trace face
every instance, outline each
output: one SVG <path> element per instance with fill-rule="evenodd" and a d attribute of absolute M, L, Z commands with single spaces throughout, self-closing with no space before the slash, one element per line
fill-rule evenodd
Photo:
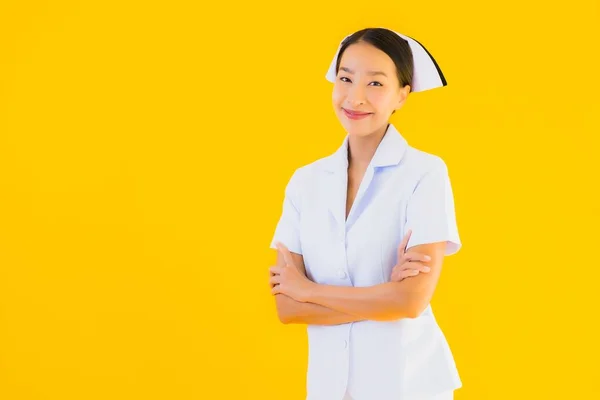
<path fill-rule="evenodd" d="M 392 112 L 402 107 L 409 93 L 410 87 L 401 88 L 397 75 L 395 64 L 387 54 L 370 44 L 363 42 L 358 42 L 347 47 L 340 61 L 338 73 L 333 90 L 333 104 L 335 112 L 341 123 L 349 135 L 367 136 L 379 131 L 387 126 Z"/>

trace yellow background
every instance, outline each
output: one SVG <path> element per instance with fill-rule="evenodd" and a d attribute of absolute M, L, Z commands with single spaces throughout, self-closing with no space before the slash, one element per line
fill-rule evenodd
<path fill-rule="evenodd" d="M 463 251 L 448 259 L 432 306 L 451 345 L 464 384 L 455 399 L 598 399 L 598 283 L 600 277 L 597 248 L 600 199 L 597 193 L 599 112 L 598 2 L 579 0 L 561 3 L 510 1 L 489 5 L 479 2 L 322 1 L 307 3 L 264 2 L 28 1 L 0 2 L 0 400 L 101 399 L 303 399 L 306 362 L 305 328 L 279 324 L 267 283 L 267 269 L 275 258 L 268 245 L 281 209 L 283 189 L 294 169 L 336 150 L 344 134 L 331 109 L 331 86 L 323 77 L 340 39 L 364 26 L 386 26 L 417 38 L 432 52 L 449 80 L 446 89 L 414 94 L 393 121 L 413 146 L 442 156 L 448 164 L 454 188 Z"/>

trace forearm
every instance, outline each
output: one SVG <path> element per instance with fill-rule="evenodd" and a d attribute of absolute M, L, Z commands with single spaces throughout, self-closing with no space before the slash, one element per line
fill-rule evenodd
<path fill-rule="evenodd" d="M 326 285 L 316 284 L 305 300 L 309 303 L 317 304 L 344 314 L 354 315 L 358 318 L 381 321 L 395 320 L 402 318 L 415 318 L 420 311 L 420 305 L 416 304 L 415 297 L 411 293 L 403 292 L 399 286 L 400 282 L 388 282 L 368 287 L 355 287 Z"/>
<path fill-rule="evenodd" d="M 319 304 L 299 302 L 283 294 L 276 294 L 276 301 L 279 318 L 283 323 L 290 324 L 334 325 L 342 324 L 364 320 L 362 317 L 338 311 Z"/>

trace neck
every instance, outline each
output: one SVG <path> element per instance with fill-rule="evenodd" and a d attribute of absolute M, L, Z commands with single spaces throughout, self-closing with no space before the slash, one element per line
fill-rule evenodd
<path fill-rule="evenodd" d="M 348 139 L 348 166 L 354 168 L 366 169 L 373 157 L 388 128 L 388 124 L 385 124 L 383 127 L 366 136 L 350 136 Z"/>

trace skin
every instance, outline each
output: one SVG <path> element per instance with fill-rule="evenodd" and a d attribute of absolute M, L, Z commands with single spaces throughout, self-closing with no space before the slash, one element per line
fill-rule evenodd
<path fill-rule="evenodd" d="M 309 296 L 316 286 L 321 286 L 307 279 L 303 258 L 300 254 L 292 253 L 282 244 L 278 242 L 277 265 L 270 268 L 270 287 L 276 299 L 278 316 L 282 323 L 288 324 L 334 325 L 365 320 L 367 318 L 352 312 L 344 311 L 313 302 L 308 302 Z M 414 252 L 408 252 L 406 248 L 411 232 L 409 232 L 403 239 L 398 248 L 398 264 L 392 269 L 391 280 L 397 282 L 413 277 L 421 273 L 427 273 L 431 270 L 425 263 L 431 260 L 427 255 Z"/>
<path fill-rule="evenodd" d="M 364 320 L 388 321 L 403 318 L 415 318 L 429 305 L 440 275 L 444 256 L 445 242 L 426 244 L 405 248 L 411 235 L 409 231 L 398 248 L 398 263 L 394 268 L 389 282 L 368 287 L 350 287 L 318 284 L 307 278 L 302 255 L 290 252 L 282 243 L 278 244 L 276 265 L 269 269 L 271 293 L 275 296 L 278 315 L 281 322 L 287 323 L 332 325 Z M 401 86 L 397 77 L 395 64 L 384 52 L 367 43 L 361 42 L 349 46 L 342 56 L 336 81 L 333 90 L 332 101 L 335 113 L 349 136 L 348 167 L 348 178 L 346 216 L 349 212 L 366 169 L 386 131 L 392 113 L 404 105 L 410 92 L 410 86 Z M 370 113 L 368 117 L 357 120 L 349 119 L 344 110 Z"/>

